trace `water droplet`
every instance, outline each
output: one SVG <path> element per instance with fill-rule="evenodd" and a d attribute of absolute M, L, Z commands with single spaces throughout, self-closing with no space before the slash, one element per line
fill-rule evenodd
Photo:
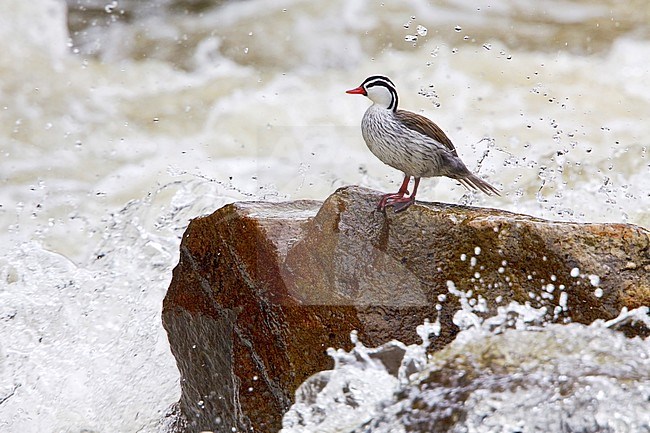
<path fill-rule="evenodd" d="M 426 36 L 428 29 L 425 27 L 421 25 L 418 25 L 416 29 L 416 33 L 417 32 L 419 36 Z"/>
<path fill-rule="evenodd" d="M 483 48 L 489 51 L 490 49 L 491 51 L 492 45 L 488 43 L 484 43 L 486 44 L 483 44 Z"/>
<path fill-rule="evenodd" d="M 117 1 L 113 0 L 110 4 L 105 5 L 104 9 L 106 13 L 112 13 L 117 6 L 118 5 Z"/>
<path fill-rule="evenodd" d="M 579 268 L 575 267 L 570 271 L 570 276 L 575 278 L 579 276 L 580 272 Z"/>
<path fill-rule="evenodd" d="M 461 26 L 458 26 L 458 25 L 453 29 L 457 32 L 463 31 L 462 30 Z"/>
<path fill-rule="evenodd" d="M 418 38 L 417 36 L 413 35 L 406 35 L 405 37 L 405 41 L 408 42 L 416 42 Z"/>
<path fill-rule="evenodd" d="M 598 287 L 600 282 L 600 277 L 597 275 L 592 275 L 589 275 L 589 279 L 592 286 L 597 287 Z"/>

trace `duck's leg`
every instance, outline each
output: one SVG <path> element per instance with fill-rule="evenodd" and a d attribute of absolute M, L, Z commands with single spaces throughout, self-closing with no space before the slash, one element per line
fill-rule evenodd
<path fill-rule="evenodd" d="M 404 180 L 398 192 L 396 193 L 387 194 L 383 195 L 381 199 L 378 204 L 377 209 L 383 211 L 387 205 L 394 203 L 392 202 L 403 200 L 405 195 L 409 195 L 408 186 L 411 176 L 405 175 Z"/>
<path fill-rule="evenodd" d="M 395 213 L 400 212 L 405 210 L 412 205 L 415 201 L 418 186 L 420 181 L 420 177 L 415 177 L 413 192 L 409 197 L 405 197 L 397 198 L 390 202 L 389 205 L 393 205 L 394 211 Z"/>

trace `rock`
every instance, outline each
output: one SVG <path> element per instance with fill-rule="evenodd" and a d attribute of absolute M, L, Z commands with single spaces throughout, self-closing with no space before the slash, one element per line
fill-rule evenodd
<path fill-rule="evenodd" d="M 356 187 L 340 188 L 322 204 L 311 200 L 286 203 L 239 203 L 226 206 L 212 215 L 192 220 L 182 240 L 180 259 L 163 305 L 163 322 L 182 377 L 179 410 L 185 418 L 185 431 L 228 431 L 232 429 L 262 432 L 277 431 L 299 385 L 312 374 L 332 367 L 332 361 L 326 354 L 327 347 L 351 348 L 350 332 L 355 329 L 366 346 L 378 346 L 395 338 L 408 345 L 420 341 L 414 329 L 428 319 L 440 317 L 441 336 L 434 340 L 433 350 L 444 348 L 458 332 L 451 319 L 459 307 L 459 297 L 485 307 L 485 315 L 512 301 L 548 308 L 548 321 L 590 323 L 596 319 L 614 319 L 623 307 L 650 305 L 650 233 L 643 228 L 624 224 L 585 224 L 553 222 L 498 210 L 436 203 L 420 203 L 399 214 L 375 211 L 379 192 Z M 646 328 L 629 326 L 625 330 L 629 335 L 648 335 Z"/>

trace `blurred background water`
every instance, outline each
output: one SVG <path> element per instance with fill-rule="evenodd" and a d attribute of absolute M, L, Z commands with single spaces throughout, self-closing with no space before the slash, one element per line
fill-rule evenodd
<path fill-rule="evenodd" d="M 401 107 L 428 115 L 449 134 L 467 165 L 504 191 L 499 199 L 468 192 L 449 179 L 423 181 L 418 198 L 501 208 L 556 220 L 628 222 L 650 227 L 650 11 L 645 0 L 468 1 L 335 1 L 80 0 L 0 0 L 0 227 L 0 430 L 14 432 L 59 431 L 154 431 L 172 403 L 179 398 L 178 373 L 160 323 L 161 302 L 178 258 L 178 242 L 188 220 L 236 200 L 323 199 L 338 187 L 353 183 L 388 191 L 398 188 L 402 175 L 373 158 L 363 142 L 358 124 L 369 101 L 343 93 L 374 72 L 390 76 L 399 88 Z"/>

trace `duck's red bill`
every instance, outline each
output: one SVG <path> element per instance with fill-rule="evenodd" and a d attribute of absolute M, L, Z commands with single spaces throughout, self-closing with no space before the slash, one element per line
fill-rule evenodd
<path fill-rule="evenodd" d="M 347 92 L 345 93 L 352 94 L 359 94 L 366 95 L 366 91 L 362 88 L 364 87 L 357 87 L 357 88 L 345 91 Z"/>

